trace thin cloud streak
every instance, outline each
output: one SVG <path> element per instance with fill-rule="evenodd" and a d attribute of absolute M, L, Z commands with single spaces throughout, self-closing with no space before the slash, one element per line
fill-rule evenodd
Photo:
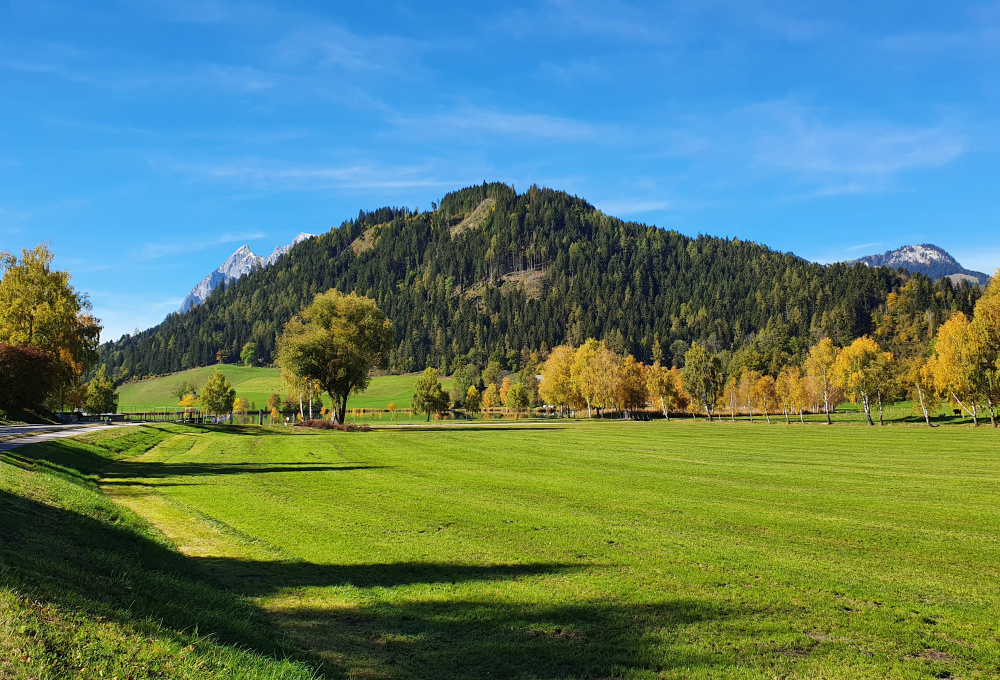
<path fill-rule="evenodd" d="M 252 232 L 228 233 L 222 234 L 212 239 L 204 240 L 197 240 L 181 239 L 175 242 L 161 243 L 146 243 L 133 255 L 137 261 L 149 261 L 166 257 L 174 256 L 190 252 L 205 250 L 220 245 L 257 240 L 263 238 L 267 235 L 259 231 L 250 231 Z"/>

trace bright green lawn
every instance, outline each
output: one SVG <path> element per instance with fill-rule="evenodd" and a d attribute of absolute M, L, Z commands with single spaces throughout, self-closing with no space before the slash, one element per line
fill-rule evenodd
<path fill-rule="evenodd" d="M 660 421 L 649 423 L 559 423 L 556 427 L 450 426 L 347 434 L 166 427 L 168 435 L 145 455 L 99 466 L 103 491 L 158 526 L 216 583 L 242 594 L 272 622 L 272 635 L 283 636 L 328 677 L 446 678 L 929 677 L 995 677 L 1000 671 L 1000 541 L 1000 436 L 993 428 L 827 427 Z"/>
<path fill-rule="evenodd" d="M 119 410 L 136 412 L 150 410 L 154 407 L 176 406 L 178 400 L 170 393 L 176 386 L 185 381 L 200 389 L 215 369 L 221 370 L 237 391 L 237 395 L 263 409 L 271 393 L 286 394 L 281 382 L 279 369 L 273 368 L 255 368 L 223 364 L 216 366 L 198 368 L 140 382 L 123 385 L 119 390 Z M 374 377 L 367 392 L 350 397 L 348 408 L 384 408 L 391 402 L 395 402 L 398 408 L 408 408 L 412 394 L 412 388 L 418 376 L 414 375 Z M 447 377 L 443 382 L 447 385 Z"/>

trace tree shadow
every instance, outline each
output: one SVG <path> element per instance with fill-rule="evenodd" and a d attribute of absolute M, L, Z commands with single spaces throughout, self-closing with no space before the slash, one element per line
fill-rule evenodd
<path fill-rule="evenodd" d="M 360 588 L 389 588 L 419 584 L 455 584 L 473 581 L 499 581 L 514 580 L 577 569 L 581 565 L 554 563 L 476 565 L 433 562 L 407 562 L 340 565 L 336 564 L 318 564 L 301 561 L 250 561 L 226 558 L 192 558 L 203 568 L 209 570 L 227 586 L 249 597 L 267 596 L 288 588 L 335 586 L 352 586 Z"/>
<path fill-rule="evenodd" d="M 127 461 L 110 465 L 101 472 L 102 484 L 106 480 L 141 478 L 156 478 L 195 476 L 209 476 L 243 474 L 266 474 L 308 472 L 338 472 L 359 470 L 382 469 L 389 466 L 351 465 L 329 465 L 302 463 L 288 464 L 202 463 L 177 463 L 131 462 Z"/>
<path fill-rule="evenodd" d="M 59 439 L 29 446 L 0 454 L 0 460 L 5 458 L 22 468 L 37 466 L 55 473 L 92 482 L 99 476 L 103 483 L 116 484 L 116 480 L 146 478 L 159 479 L 169 477 L 229 475 L 240 474 L 267 474 L 305 472 L 340 472 L 375 469 L 383 469 L 391 466 L 382 466 L 359 464 L 322 464 L 311 461 L 274 463 L 171 463 L 134 461 L 128 458 L 117 460 L 95 452 L 87 447 L 71 446 Z"/>
<path fill-rule="evenodd" d="M 264 613 L 236 593 L 212 585 L 198 565 L 166 545 L 144 535 L 125 515 L 101 521 L 89 516 L 0 490 L 0 580 L 23 596 L 57 604 L 68 610 L 82 610 L 90 618 L 105 617 L 133 629 L 142 629 L 146 621 L 160 621 L 163 632 L 180 642 L 186 631 L 196 630 L 213 633 L 222 643 L 243 646 L 264 654 L 283 658 L 297 653 L 296 649 L 279 641 Z"/>
<path fill-rule="evenodd" d="M 695 600 L 679 599 L 650 604 L 621 604 L 613 602 L 588 602 L 555 605 L 514 603 L 482 599 L 448 600 L 383 600 L 349 609 L 309 607 L 280 609 L 273 618 L 295 643 L 310 648 L 325 661 L 320 671 L 327 677 L 354 677 L 364 669 L 380 677 L 491 680 L 498 678 L 532 678 L 537 679 L 651 677 L 676 668 L 688 672 L 725 663 L 724 653 L 697 652 L 679 643 L 686 628 L 702 623 L 733 618 L 731 613 Z"/>
<path fill-rule="evenodd" d="M 318 677 L 339 678 L 366 675 L 393 678 L 512 678 L 619 677 L 681 668 L 694 669 L 725 663 L 723 657 L 692 651 L 680 642 L 687 627 L 744 614 L 697 600 L 674 599 L 642 604 L 603 600 L 553 604 L 545 601 L 544 591 L 533 590 L 527 602 L 517 599 L 518 586 L 483 589 L 481 595 L 448 597 L 448 584 L 530 581 L 593 565 L 550 563 L 510 564 L 458 564 L 439 562 L 410 562 L 349 565 L 184 557 L 110 501 L 80 513 L 0 489 L 0 581 L 24 596 L 53 603 L 91 618 L 104 617 L 137 632 L 136 639 L 147 638 L 149 621 L 160 622 L 160 634 L 187 645 L 191 632 L 277 659 L 294 658 L 315 667 Z M 261 471 L 248 464 L 180 465 L 140 469 L 135 464 L 95 457 L 122 476 L 170 476 L 191 475 Z M 363 593 L 355 606 L 315 606 L 316 597 L 300 598 L 295 589 L 349 586 L 355 589 L 405 589 L 391 596 Z M 19 464 L 44 472 L 53 463 L 33 447 L 18 458 Z M 266 466 L 276 473 L 311 468 L 333 471 L 366 467 L 288 464 Z M 265 612 L 253 598 L 274 598 Z M 67 447 L 66 455 L 87 454 L 81 447 Z M 429 597 L 424 589 L 404 590 L 417 585 L 434 585 Z M 83 471 L 76 471 L 81 483 L 93 487 Z"/>
<path fill-rule="evenodd" d="M 396 433 L 415 434 L 430 432 L 476 432 L 499 431 L 557 431 L 566 429 L 566 426 L 534 425 L 530 424 L 492 425 L 423 425 L 414 423 L 413 425 L 405 424 L 401 426 L 388 426 L 380 428 L 373 424 L 373 430 Z"/>

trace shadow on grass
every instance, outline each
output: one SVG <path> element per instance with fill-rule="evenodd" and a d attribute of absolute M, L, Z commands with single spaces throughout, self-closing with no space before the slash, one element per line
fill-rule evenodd
<path fill-rule="evenodd" d="M 720 661 L 680 646 L 685 627 L 706 621 L 734 619 L 734 613 L 702 601 L 678 599 L 649 604 L 625 604 L 612 601 L 588 601 L 559 604 L 518 600 L 516 581 L 542 579 L 580 566 L 563 564 L 477 565 L 424 562 L 348 565 L 321 565 L 303 562 L 262 562 L 216 558 L 188 558 L 171 549 L 111 503 L 96 494 L 78 511 L 42 502 L 0 489 L 0 582 L 24 596 L 84 612 L 89 618 L 104 617 L 138 633 L 137 640 L 149 637 L 149 621 L 160 622 L 159 633 L 185 645 L 194 629 L 221 642 L 276 658 L 297 658 L 314 667 L 318 677 L 343 678 L 362 674 L 392 678 L 509 678 L 620 677 L 634 673 L 654 674 L 667 669 L 707 667 Z M 440 585 L 428 599 L 404 590 L 386 598 L 375 592 L 363 595 L 358 606 L 301 607 L 294 588 L 350 585 L 357 589 L 402 588 L 422 584 Z M 481 596 L 448 597 L 445 584 L 475 583 L 508 582 L 511 587 L 485 587 Z M 274 611 L 262 611 L 251 598 L 276 596 Z M 51 471 L 35 463 L 42 479 Z M 71 674 L 71 666 L 53 672 Z M 32 466 L 26 456 L 20 466 Z"/>
<path fill-rule="evenodd" d="M 6 458 L 20 467 L 38 466 L 62 475 L 94 481 L 99 475 L 103 483 L 119 483 L 115 480 L 128 479 L 246 474 L 266 474 L 304 472 L 341 472 L 371 469 L 382 469 L 389 466 L 378 466 L 358 464 L 325 465 L 313 462 L 277 463 L 169 463 L 132 461 L 127 458 L 119 460 L 94 452 L 91 448 L 77 444 L 54 440 L 3 453 L 0 459 Z"/>
<path fill-rule="evenodd" d="M 264 474 L 310 472 L 336 472 L 373 469 L 382 469 L 388 466 L 300 464 L 273 465 L 269 464 L 183 463 L 168 463 L 122 462 L 107 467 L 102 473 L 102 484 L 107 480 L 142 478 L 153 478 L 247 474 Z"/>
<path fill-rule="evenodd" d="M 380 601 L 350 609 L 297 608 L 280 610 L 274 618 L 296 643 L 310 647 L 326 661 L 322 670 L 329 678 L 371 669 L 377 677 L 492 680 L 498 678 L 532 678 L 536 679 L 654 677 L 664 671 L 683 668 L 686 674 L 722 662 L 722 652 L 718 659 L 677 645 L 685 627 L 709 621 L 730 618 L 726 612 L 692 600 L 681 599 L 646 605 L 623 605 L 610 602 L 589 602 L 561 605 L 515 604 L 492 600 L 457 599 L 426 601 Z"/>
<path fill-rule="evenodd" d="M 579 565 L 552 563 L 541 563 L 494 565 L 472 565 L 431 562 L 408 562 L 373 564 L 328 565 L 297 561 L 248 561 L 225 558 L 193 558 L 204 568 L 211 570 L 221 582 L 237 590 L 242 594 L 253 597 L 267 596 L 288 588 L 335 586 L 352 586 L 360 588 L 389 588 L 419 584 L 455 584 L 473 581 L 508 581 L 577 569 Z"/>
<path fill-rule="evenodd" d="M 381 432 L 416 434 L 430 432 L 468 432 L 529 430 L 536 431 L 557 431 L 566 429 L 566 426 L 553 426 L 542 424 L 534 425 L 530 424 L 490 425 L 424 425 L 415 423 L 411 425 L 407 424 L 403 426 L 387 426 L 380 428 L 376 425 L 372 428 Z"/>

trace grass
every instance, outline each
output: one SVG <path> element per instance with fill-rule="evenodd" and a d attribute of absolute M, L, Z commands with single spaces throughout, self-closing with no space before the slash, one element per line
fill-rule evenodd
<path fill-rule="evenodd" d="M 250 677 L 284 679 L 311 677 L 310 664 L 292 658 L 295 651 L 268 633 L 269 624 L 258 608 L 212 580 L 210 572 L 180 554 L 163 534 L 133 513 L 99 493 L 97 472 L 117 459 L 133 456 L 175 435 L 169 428 L 142 428 L 125 437 L 92 435 L 95 444 L 52 442 L 0 455 L 0 676 L 6 680 L 64 678 Z"/>
<path fill-rule="evenodd" d="M 176 386 L 186 381 L 200 389 L 215 369 L 221 370 L 237 391 L 237 395 L 263 409 L 270 394 L 277 393 L 284 396 L 286 392 L 281 383 L 280 372 L 277 368 L 256 368 L 222 364 L 222 365 L 197 368 L 139 382 L 126 384 L 119 388 L 119 402 L 121 410 L 140 411 L 151 410 L 155 407 L 175 406 L 178 400 L 171 393 Z M 417 375 L 374 377 L 367 391 L 349 398 L 348 408 L 384 408 L 391 402 L 395 402 L 398 408 L 408 408 Z M 446 378 L 442 381 L 446 384 L 451 378 Z"/>
<path fill-rule="evenodd" d="M 998 565 L 1000 439 L 992 428 L 838 427 L 698 422 L 441 426 L 355 434 L 155 425 L 22 450 L 16 465 L 1 465 L 5 502 L 21 513 L 36 513 L 12 551 L 4 532 L 4 605 L 29 623 L 7 626 L 0 638 L 24 649 L 24 626 L 44 638 L 55 659 L 82 653 L 109 671 L 125 643 L 100 655 L 26 604 L 39 600 L 102 640 L 140 639 L 163 662 L 193 644 L 192 659 L 218 670 L 230 654 L 245 654 L 258 675 L 312 671 L 323 677 L 435 678 L 994 677 L 1000 672 Z M 182 656 L 169 677 L 214 677 Z M 51 488 L 43 500 L 34 490 L 42 477 Z M 67 540 L 73 568 L 61 566 Z M 78 601 L 91 613 L 72 620 Z"/>

